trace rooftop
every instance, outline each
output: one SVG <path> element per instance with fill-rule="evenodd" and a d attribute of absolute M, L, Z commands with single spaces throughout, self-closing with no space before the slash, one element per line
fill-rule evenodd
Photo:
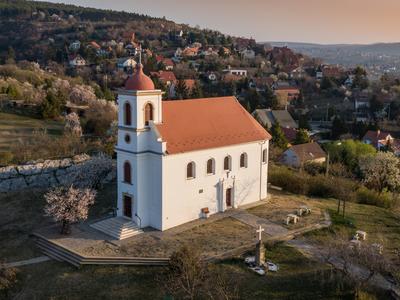
<path fill-rule="evenodd" d="M 163 101 L 163 120 L 162 124 L 156 124 L 163 141 L 167 142 L 167 154 L 173 154 L 206 149 L 259 141 L 263 141 L 271 139 L 270 135 L 240 104 L 234 96 L 228 97 L 207 98 L 188 100 Z"/>

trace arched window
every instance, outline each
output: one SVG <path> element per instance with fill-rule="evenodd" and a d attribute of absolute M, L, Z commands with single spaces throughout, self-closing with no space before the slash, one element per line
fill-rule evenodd
<path fill-rule="evenodd" d="M 230 156 L 226 156 L 224 159 L 224 170 L 226 171 L 230 171 L 231 169 L 231 158 Z"/>
<path fill-rule="evenodd" d="M 131 116 L 132 114 L 131 110 L 131 106 L 127 101 L 124 105 L 124 125 L 131 126 L 132 124 L 132 120 Z"/>
<path fill-rule="evenodd" d="M 262 155 L 262 161 L 263 163 L 267 163 L 268 155 L 268 150 L 266 149 L 264 149 Z"/>
<path fill-rule="evenodd" d="M 194 162 L 190 162 L 189 164 L 188 162 L 187 169 L 187 175 L 186 173 L 187 179 L 195 178 L 195 164 Z"/>
<path fill-rule="evenodd" d="M 207 174 L 215 174 L 215 163 L 214 159 L 211 158 L 211 160 L 210 158 L 207 162 Z"/>
<path fill-rule="evenodd" d="M 125 162 L 124 165 L 123 170 L 124 168 L 124 182 L 127 183 L 131 184 L 132 183 L 131 176 L 131 166 L 129 162 Z"/>
<path fill-rule="evenodd" d="M 152 121 L 153 119 L 153 107 L 151 103 L 147 103 L 145 106 L 144 111 L 144 119 L 146 127 L 148 124 L 149 126 L 149 121 Z"/>
<path fill-rule="evenodd" d="M 247 168 L 247 153 L 242 153 L 240 156 L 240 167 L 243 168 Z"/>

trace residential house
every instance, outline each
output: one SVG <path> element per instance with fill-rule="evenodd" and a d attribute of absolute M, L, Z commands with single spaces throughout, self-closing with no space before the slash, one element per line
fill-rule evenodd
<path fill-rule="evenodd" d="M 127 57 L 123 58 L 119 58 L 117 61 L 117 66 L 118 70 L 121 70 L 125 72 L 132 72 L 135 68 L 137 64 L 137 62 L 131 57 Z"/>
<path fill-rule="evenodd" d="M 69 45 L 68 49 L 71 51 L 75 51 L 74 52 L 79 50 L 81 46 L 81 45 L 80 41 L 77 40 L 73 42 Z"/>
<path fill-rule="evenodd" d="M 394 140 L 394 138 L 388 132 L 384 132 L 380 130 L 375 131 L 370 130 L 369 129 L 362 139 L 363 143 L 372 145 L 374 147 L 378 150 L 380 150 L 392 144 Z"/>
<path fill-rule="evenodd" d="M 322 164 L 326 162 L 327 155 L 318 143 L 310 143 L 295 145 L 292 146 L 283 153 L 280 159 L 280 162 L 288 166 L 298 168 L 303 166 L 307 163 L 313 163 Z"/>
<path fill-rule="evenodd" d="M 270 128 L 277 123 L 283 128 L 292 128 L 297 129 L 298 127 L 297 122 L 295 121 L 287 110 L 281 110 L 261 109 L 256 109 L 252 114 L 255 119 L 265 128 Z"/>
<path fill-rule="evenodd" d="M 163 60 L 161 61 L 166 71 L 172 71 L 174 68 L 174 64 L 172 60 L 173 59 L 167 58 L 163 58 L 165 59 L 161 59 Z"/>
<path fill-rule="evenodd" d="M 169 87 L 171 84 L 175 84 L 177 80 L 174 73 L 171 71 L 161 71 L 157 72 L 153 72 L 152 71 L 151 76 L 156 77 L 164 84 Z"/>
<path fill-rule="evenodd" d="M 178 47 L 175 52 L 174 55 L 175 58 L 178 58 L 182 57 L 183 51 L 182 49 Z"/>
<path fill-rule="evenodd" d="M 254 59 L 255 57 L 255 51 L 251 49 L 245 49 L 240 52 L 242 58 L 245 59 Z"/>
<path fill-rule="evenodd" d="M 86 64 L 86 60 L 79 55 L 69 56 L 69 65 L 72 67 L 76 67 L 85 66 Z"/>
<path fill-rule="evenodd" d="M 234 75 L 242 77 L 247 77 L 247 70 L 245 69 L 232 69 L 229 65 L 228 68 L 223 70 L 223 71 L 225 74 Z"/>

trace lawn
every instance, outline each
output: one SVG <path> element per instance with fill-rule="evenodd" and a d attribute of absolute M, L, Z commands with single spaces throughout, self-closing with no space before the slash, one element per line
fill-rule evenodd
<path fill-rule="evenodd" d="M 361 230 L 367 232 L 367 241 L 370 243 L 379 243 L 383 245 L 385 253 L 391 258 L 395 258 L 395 252 L 400 250 L 400 215 L 394 212 L 390 209 L 385 209 L 370 205 L 366 205 L 354 203 L 346 203 L 346 211 L 345 218 L 337 214 L 337 200 L 322 200 L 317 203 L 321 208 L 328 210 L 331 216 L 333 224 L 330 228 L 325 229 L 308 233 L 306 236 L 317 242 L 323 242 L 334 237 L 336 233 L 346 234 L 349 239 L 354 235 L 356 230 Z"/>
<path fill-rule="evenodd" d="M 32 133 L 36 130 L 41 130 L 46 129 L 49 135 L 61 135 L 63 128 L 63 123 L 51 120 L 44 120 L 23 116 L 7 113 L 0 112 L 0 152 L 5 151 L 9 151 L 11 145 L 19 142 L 20 141 L 29 141 L 32 137 Z"/>
<path fill-rule="evenodd" d="M 13 261 L 27 259 L 41 255 L 35 246 L 33 240 L 29 235 L 34 231 L 40 228 L 54 224 L 50 217 L 44 217 L 44 208 L 45 202 L 43 196 L 45 190 L 28 190 L 9 193 L 0 193 L 0 259 L 10 262 Z M 99 192 L 94 206 L 90 209 L 89 218 L 94 219 L 105 215 L 111 207 L 115 207 L 116 195 L 116 184 L 107 184 Z"/>
<path fill-rule="evenodd" d="M 159 267 L 133 267 L 87 266 L 77 269 L 66 264 L 51 261 L 45 263 L 20 268 L 20 281 L 9 296 L 19 295 L 17 299 L 163 299 L 164 295 L 161 282 L 163 269 Z M 280 265 L 280 270 L 277 274 L 270 273 L 266 276 L 260 276 L 250 271 L 240 259 L 234 259 L 222 261 L 211 266 L 214 272 L 223 272 L 229 275 L 230 280 L 237 288 L 241 299 L 352 299 L 346 296 L 333 273 L 327 268 L 309 260 L 296 250 L 281 243 L 272 247 L 267 248 L 267 258 Z"/>
<path fill-rule="evenodd" d="M 19 282 L 10 295 L 22 299 L 162 299 L 164 295 L 161 289 L 159 275 L 163 269 L 159 267 L 135 267 L 87 266 L 77 269 L 65 263 L 51 261 L 35 265 L 20 267 Z M 351 299 L 350 295 L 343 294 L 344 288 L 337 276 L 326 266 L 311 260 L 294 248 L 284 244 L 268 245 L 266 252 L 267 259 L 279 265 L 281 270 L 276 274 L 270 273 L 265 277 L 261 277 L 250 271 L 238 257 L 212 264 L 212 267 L 228 274 L 238 288 L 241 299 Z M 26 259 L 41 255 L 29 235 L 33 230 L 54 223 L 48 218 L 43 216 L 43 191 L 32 191 L 13 193 L 0 195 L 0 259 L 11 261 Z M 350 233 L 357 228 L 367 231 L 371 240 L 378 239 L 381 235 L 393 243 L 385 249 L 390 250 L 399 246 L 400 226 L 400 219 L 388 210 L 364 205 L 348 204 L 347 211 L 355 227 L 344 225 L 333 216 L 334 226 L 328 230 L 323 230 L 307 235 L 311 240 L 330 238 L 338 228 L 344 226 Z M 202 226 L 194 227 L 188 231 L 176 234 L 176 239 L 167 240 L 166 246 L 176 249 L 182 244 L 188 242 L 204 251 L 211 253 L 229 245 L 240 245 L 253 238 L 254 232 L 236 220 L 228 218 Z M 90 213 L 91 218 L 96 218 L 107 212 L 109 208 L 115 206 L 115 184 L 109 184 L 99 191 L 99 198 Z M 290 195 L 288 202 L 297 205 L 296 200 L 321 210 L 334 209 L 337 201 L 313 199 Z M 140 251 L 145 252 L 146 248 L 139 249 L 140 244 L 125 246 L 124 251 Z M 206 235 L 215 236 L 211 242 Z M 149 247 L 158 246 L 156 241 Z M 286 197 L 284 192 L 280 197 Z"/>
<path fill-rule="evenodd" d="M 250 208 L 247 211 L 259 217 L 267 219 L 272 222 L 285 227 L 290 230 L 300 228 L 306 227 L 310 225 L 318 223 L 324 220 L 324 209 L 321 209 L 317 203 L 311 199 L 305 196 L 288 194 L 286 193 L 270 192 L 269 196 L 268 203 Z M 290 223 L 289 225 L 283 224 L 288 214 L 297 214 L 297 210 L 304 205 L 311 209 L 312 213 L 309 215 L 305 215 L 299 219 L 297 224 Z"/>

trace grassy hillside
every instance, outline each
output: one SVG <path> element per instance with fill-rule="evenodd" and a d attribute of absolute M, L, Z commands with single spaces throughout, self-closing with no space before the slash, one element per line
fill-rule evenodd
<path fill-rule="evenodd" d="M 35 130 L 41 130 L 45 129 L 49 135 L 53 136 L 57 136 L 61 134 L 63 127 L 63 123 L 55 121 L 49 120 L 43 120 L 22 116 L 6 113 L 0 112 L 0 152 L 4 151 L 8 151 L 13 144 L 21 142 L 27 142 L 32 139 L 32 136 Z"/>

